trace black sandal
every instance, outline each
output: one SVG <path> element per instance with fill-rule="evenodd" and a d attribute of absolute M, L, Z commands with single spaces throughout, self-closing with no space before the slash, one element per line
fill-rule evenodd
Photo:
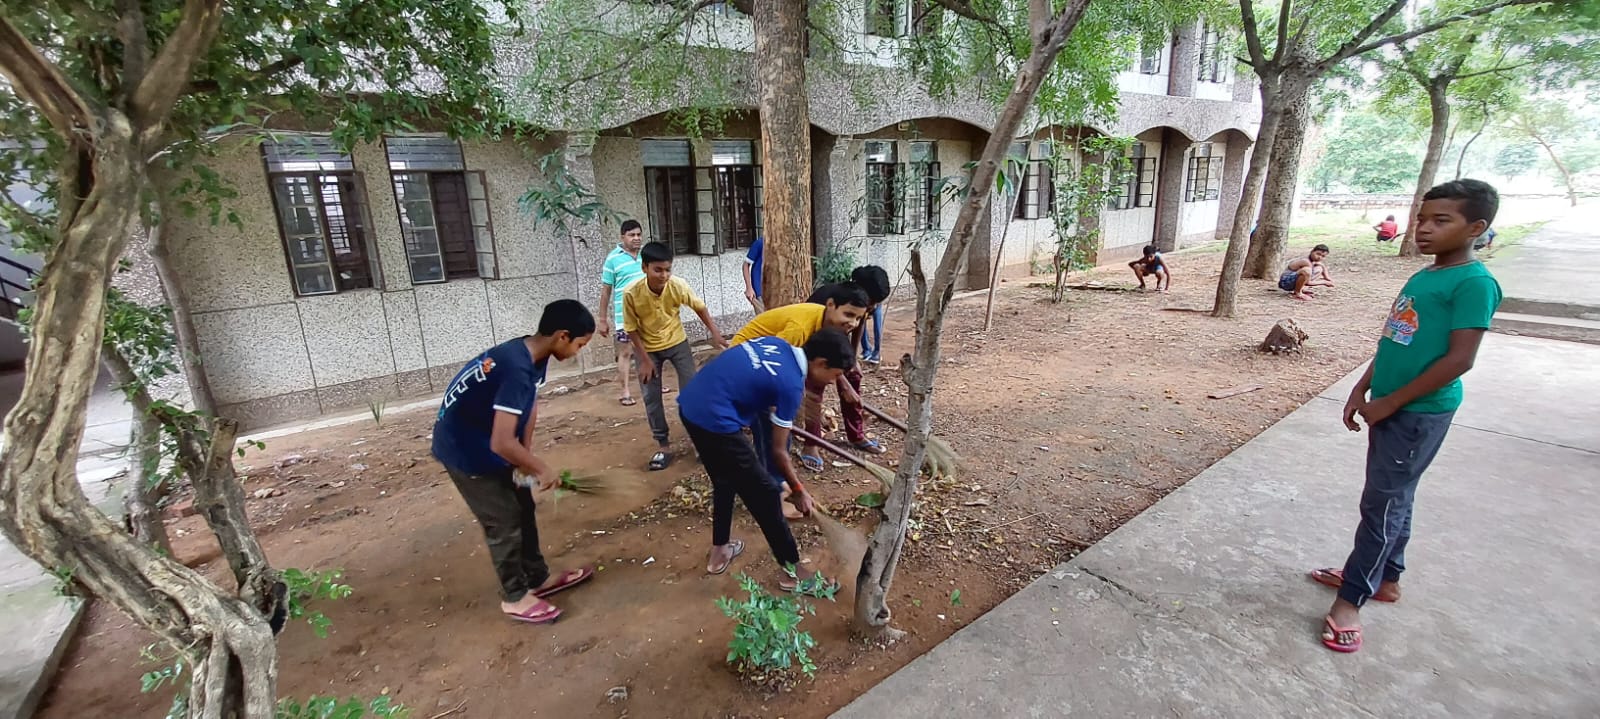
<path fill-rule="evenodd" d="M 666 451 L 659 451 L 652 456 L 648 468 L 651 471 L 658 471 L 666 469 L 671 463 L 672 459 L 672 455 Z"/>

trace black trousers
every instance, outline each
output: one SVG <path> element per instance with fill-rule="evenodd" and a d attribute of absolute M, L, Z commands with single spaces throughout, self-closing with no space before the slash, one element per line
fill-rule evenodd
<path fill-rule="evenodd" d="M 493 565 L 500 582 L 503 600 L 514 603 L 523 599 L 527 592 L 544 584 L 549 576 L 549 568 L 540 550 L 534 502 L 530 490 L 515 486 L 511 469 L 485 475 L 471 475 L 446 467 L 448 474 L 483 530 Z"/>
<path fill-rule="evenodd" d="M 742 433 L 724 434 L 712 432 L 683 419 L 683 424 L 706 468 L 713 487 L 713 545 L 720 546 L 727 545 L 730 539 L 734 500 L 736 496 L 741 499 L 760 527 L 773 554 L 781 567 L 798 566 L 800 559 L 798 548 L 782 509 L 781 486 L 774 486 L 767 478 L 767 473 L 754 445 Z"/>

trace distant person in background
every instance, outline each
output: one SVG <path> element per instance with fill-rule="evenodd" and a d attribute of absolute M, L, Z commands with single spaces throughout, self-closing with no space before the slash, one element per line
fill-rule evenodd
<path fill-rule="evenodd" d="M 1395 216 L 1391 214 L 1387 216 L 1385 220 L 1373 226 L 1377 233 L 1376 238 L 1377 242 L 1391 242 L 1398 234 L 1398 225 Z"/>
<path fill-rule="evenodd" d="M 1162 256 L 1154 245 L 1147 245 L 1143 249 L 1141 258 L 1129 263 L 1139 281 L 1139 290 L 1147 289 L 1145 277 L 1156 277 L 1156 289 L 1161 293 L 1170 290 L 1170 273 L 1165 264 Z"/>
<path fill-rule="evenodd" d="M 599 334 L 613 339 L 617 360 L 617 379 L 620 386 L 619 402 L 627 407 L 637 404 L 630 390 L 631 361 L 634 349 L 624 328 L 623 309 L 623 295 L 625 290 L 644 275 L 639 255 L 643 243 L 641 223 L 630 218 L 622 223 L 620 242 L 604 260 L 601 277 L 602 287 L 600 297 Z"/>
<path fill-rule="evenodd" d="M 744 265 L 743 273 L 745 284 L 745 295 L 747 300 L 751 305 L 755 314 L 760 314 L 766 311 L 762 300 L 763 286 L 764 238 L 757 236 L 748 251 Z"/>
<path fill-rule="evenodd" d="M 1486 250 L 1492 248 L 1497 233 L 1492 227 L 1486 229 L 1483 233 L 1474 238 L 1473 243 L 1473 248 L 1474 252 Z"/>
<path fill-rule="evenodd" d="M 1306 258 L 1298 258 L 1290 262 L 1280 277 L 1278 284 L 1279 288 L 1292 293 L 1293 299 L 1306 300 L 1315 295 L 1308 288 L 1322 286 L 1333 287 L 1334 283 L 1328 273 L 1325 263 L 1326 258 L 1330 251 L 1326 244 L 1315 245 Z"/>

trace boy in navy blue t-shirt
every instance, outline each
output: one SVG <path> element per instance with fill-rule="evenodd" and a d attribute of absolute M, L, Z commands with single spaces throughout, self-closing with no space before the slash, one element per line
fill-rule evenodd
<path fill-rule="evenodd" d="M 535 336 L 525 336 L 497 345 L 467 363 L 451 382 L 441 404 L 433 435 L 432 454 L 444 467 L 483 530 L 502 591 L 501 610 L 514 620 L 539 624 L 553 622 L 562 612 L 543 598 L 591 578 L 591 568 L 572 569 L 552 577 L 539 547 L 532 487 L 515 476 L 517 472 L 533 478 L 542 490 L 553 488 L 559 480 L 557 473 L 531 450 L 532 431 L 536 422 L 535 399 L 551 358 L 561 361 L 573 358 L 592 337 L 596 321 L 580 302 L 568 299 L 546 305 Z"/>
<path fill-rule="evenodd" d="M 788 500 L 804 515 L 810 515 L 814 502 L 799 481 L 787 451 L 788 439 L 808 381 L 820 385 L 833 383 L 855 364 L 854 348 L 847 334 L 829 327 L 814 333 L 801 349 L 775 337 L 757 337 L 723 352 L 701 369 L 681 392 L 679 402 L 680 418 L 706 468 L 713 487 L 713 544 L 706 569 L 712 574 L 722 574 L 744 549 L 743 541 L 730 538 L 734 498 L 740 497 L 759 525 L 782 571 L 778 585 L 791 590 L 796 584 L 795 572 L 800 562 L 799 551 L 782 511 L 782 484 L 766 471 L 757 446 L 767 447 L 773 463 L 792 491 Z M 744 436 L 744 429 L 764 425 L 758 418 L 770 413 L 771 437 L 752 440 Z"/>

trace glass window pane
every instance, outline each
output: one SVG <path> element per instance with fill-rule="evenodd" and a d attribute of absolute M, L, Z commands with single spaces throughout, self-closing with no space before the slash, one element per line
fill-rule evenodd
<path fill-rule="evenodd" d="M 429 136 L 390 136 L 385 138 L 385 148 L 391 170 L 462 170 L 465 166 L 460 143 L 446 136 L 433 135 Z"/>
<path fill-rule="evenodd" d="M 937 154 L 936 143 L 929 141 L 918 141 L 911 143 L 910 154 L 910 161 L 915 162 L 924 163 L 937 161 Z"/>
<path fill-rule="evenodd" d="M 322 264 L 327 262 L 326 247 L 320 234 L 312 236 L 290 237 L 289 242 L 291 263 L 297 266 Z"/>
<path fill-rule="evenodd" d="M 277 133 L 272 140 L 263 142 L 262 151 L 266 161 L 267 169 L 271 172 L 307 172 L 353 170 L 353 162 L 350 155 L 337 147 L 329 136 L 321 135 L 312 135 L 296 133 Z"/>
<path fill-rule="evenodd" d="M 428 201 L 408 201 L 401 203 L 402 221 L 412 228 L 430 228 L 435 226 L 432 204 Z"/>
<path fill-rule="evenodd" d="M 425 256 L 412 256 L 409 261 L 412 278 L 414 282 L 439 282 L 445 279 L 444 269 L 441 257 L 437 255 L 429 255 Z"/>
<path fill-rule="evenodd" d="M 477 255 L 479 276 L 485 278 L 495 278 L 495 259 L 492 253 L 479 252 Z"/>
<path fill-rule="evenodd" d="M 437 231 L 432 229 L 424 229 L 410 233 L 406 243 L 407 255 L 435 255 L 440 253 L 438 241 Z"/>
<path fill-rule="evenodd" d="M 283 219 L 283 229 L 286 235 L 294 236 L 313 235 L 321 235 L 321 223 L 315 206 L 289 206 L 284 208 Z"/>
<path fill-rule="evenodd" d="M 430 199 L 428 178 L 426 174 L 416 173 L 408 173 L 406 174 L 394 174 L 393 179 L 398 200 L 402 202 L 413 201 L 426 201 Z"/>
<path fill-rule="evenodd" d="M 747 140 L 712 140 L 711 145 L 713 165 L 751 165 L 755 164 L 754 142 Z"/>
<path fill-rule="evenodd" d="M 689 140 L 641 140 L 641 156 L 643 167 L 688 167 L 693 165 Z"/>
<path fill-rule="evenodd" d="M 895 143 L 891 141 L 866 141 L 865 146 L 865 153 L 868 162 L 881 163 L 895 162 Z"/>
<path fill-rule="evenodd" d="M 336 288 L 330 268 L 326 264 L 304 267 L 296 267 L 294 271 L 296 286 L 299 293 L 303 295 L 314 294 L 322 294 L 334 292 Z"/>

